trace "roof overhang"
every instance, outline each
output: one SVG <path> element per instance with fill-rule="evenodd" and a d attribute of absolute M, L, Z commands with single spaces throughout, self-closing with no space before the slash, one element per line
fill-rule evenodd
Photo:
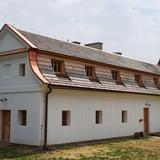
<path fill-rule="evenodd" d="M 112 93 L 110 92 L 115 93 L 121 93 L 132 94 L 145 95 L 156 96 L 160 96 L 160 94 L 156 94 L 146 93 L 135 92 L 123 91 L 120 90 L 116 91 L 118 90 L 113 90 L 101 89 L 91 88 L 81 87 L 69 86 L 61 85 L 49 84 L 48 86 L 56 89 L 60 89 L 75 90 L 87 91 L 91 91 L 94 92 L 92 91 L 97 92 L 107 92 L 105 93 L 109 92 Z"/>
<path fill-rule="evenodd" d="M 27 46 L 29 47 L 27 48 L 38 48 L 24 36 L 13 26 L 9 24 L 5 24 L 0 31 L 0 33 L 5 32 L 3 31 L 7 30 L 13 34 L 20 39 L 23 44 Z"/>

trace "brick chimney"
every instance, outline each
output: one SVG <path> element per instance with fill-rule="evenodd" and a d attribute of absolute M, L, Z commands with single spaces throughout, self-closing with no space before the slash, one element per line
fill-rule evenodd
<path fill-rule="evenodd" d="M 91 43 L 85 44 L 85 46 L 97 49 L 102 50 L 103 50 L 103 43 L 99 42 L 93 42 L 95 43 Z"/>
<path fill-rule="evenodd" d="M 81 43 L 82 42 L 76 41 L 72 41 L 72 43 L 80 45 Z"/>

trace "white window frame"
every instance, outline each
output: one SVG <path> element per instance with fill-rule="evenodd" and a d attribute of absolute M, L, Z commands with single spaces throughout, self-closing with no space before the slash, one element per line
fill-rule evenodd
<path fill-rule="evenodd" d="M 122 123 L 127 123 L 128 119 L 128 114 L 127 110 L 122 110 L 121 114 L 122 118 Z"/>
<path fill-rule="evenodd" d="M 21 126 L 27 126 L 27 110 L 25 110 L 21 109 L 23 110 L 18 110 L 18 125 Z M 25 122 L 23 122 L 23 117 L 22 117 L 23 115 L 24 117 L 23 112 L 25 112 Z"/>
<path fill-rule="evenodd" d="M 95 113 L 95 124 L 102 124 L 103 113 L 102 110 L 96 110 Z"/>
<path fill-rule="evenodd" d="M 70 126 L 71 124 L 71 111 L 69 110 L 62 110 L 62 124 L 61 122 L 62 126 Z M 65 114 L 67 115 L 64 115 Z M 64 117 L 65 116 L 67 117 Z"/>

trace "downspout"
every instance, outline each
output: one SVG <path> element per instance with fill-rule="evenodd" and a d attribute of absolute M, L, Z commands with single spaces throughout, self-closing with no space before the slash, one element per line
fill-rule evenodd
<path fill-rule="evenodd" d="M 47 142 L 48 128 L 48 99 L 49 95 L 52 91 L 52 89 L 48 84 L 48 89 L 49 89 L 46 94 L 45 99 L 45 113 L 44 117 L 45 115 L 44 120 L 45 120 L 44 125 L 45 125 L 44 128 L 44 142 L 43 149 L 48 149 L 47 146 Z"/>

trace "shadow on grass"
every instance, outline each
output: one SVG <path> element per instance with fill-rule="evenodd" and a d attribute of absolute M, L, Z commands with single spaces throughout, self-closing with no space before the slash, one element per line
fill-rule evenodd
<path fill-rule="evenodd" d="M 146 140 L 146 141 L 149 140 L 150 136 L 148 136 L 141 138 L 134 138 L 133 136 L 131 137 L 119 137 L 121 138 L 117 137 L 119 138 L 108 139 L 94 140 L 90 141 L 78 142 L 66 144 L 54 145 L 48 147 L 49 150 L 59 150 L 68 149 L 72 149 L 76 147 L 92 146 L 97 145 L 108 144 L 106 145 L 112 144 L 126 142 L 131 140 L 138 141 L 143 140 L 141 141 Z"/>
<path fill-rule="evenodd" d="M 22 145 L 10 144 L 0 144 L 0 160 L 5 159 L 16 159 L 21 157 L 30 156 L 36 155 L 37 154 L 44 153 L 47 151 L 43 151 L 36 147 L 26 146 Z"/>
<path fill-rule="evenodd" d="M 35 147 L 31 146 L 19 145 L 12 144 L 8 144 L 2 145 L 4 144 L 0 144 L 0 160 L 5 159 L 33 159 L 39 159 L 40 156 L 48 152 L 49 151 L 53 151 L 66 149 L 67 150 L 80 147 L 89 146 L 102 145 L 104 144 L 109 145 L 113 145 L 116 143 L 126 142 L 132 140 L 138 141 L 141 140 L 148 140 L 149 137 L 142 138 L 138 139 L 136 139 L 132 137 L 128 137 L 124 138 L 117 138 L 111 139 L 99 140 L 83 142 L 68 144 L 59 145 L 49 146 L 49 150 L 40 150 L 40 148 Z M 79 159 L 83 160 L 87 160 L 92 159 L 94 160 L 99 159 L 104 159 L 104 157 L 102 157 L 99 155 L 92 157 L 83 157 L 83 156 Z M 62 157 L 58 158 L 49 158 L 49 160 L 68 160 L 68 158 L 65 158 Z M 113 154 L 117 155 L 121 152 L 117 150 L 111 150 L 116 153 Z"/>

